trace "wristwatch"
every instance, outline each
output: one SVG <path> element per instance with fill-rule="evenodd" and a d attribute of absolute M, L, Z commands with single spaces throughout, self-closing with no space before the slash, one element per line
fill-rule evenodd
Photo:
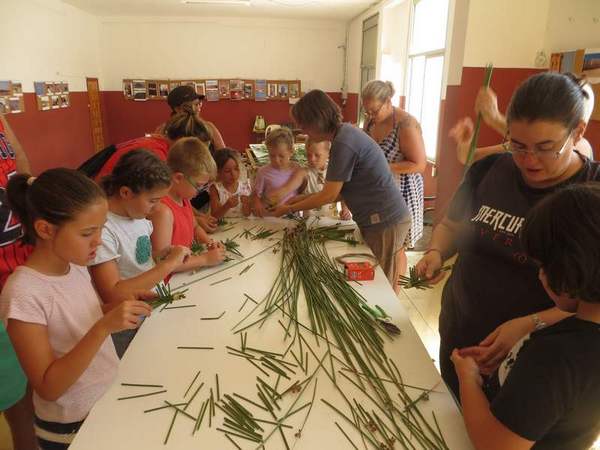
<path fill-rule="evenodd" d="M 546 327 L 547 327 L 547 323 L 542 320 L 537 313 L 535 313 L 531 315 L 532 320 L 534 324 L 535 330 L 538 331 Z"/>

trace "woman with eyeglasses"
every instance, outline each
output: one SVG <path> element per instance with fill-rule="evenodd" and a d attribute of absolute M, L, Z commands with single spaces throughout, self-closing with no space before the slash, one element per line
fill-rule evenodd
<path fill-rule="evenodd" d="M 435 228 L 427 251 L 417 265 L 418 273 L 435 283 L 444 278 L 439 272 L 445 260 L 458 253 L 450 278 L 443 290 L 439 327 L 441 339 L 440 364 L 442 376 L 450 388 L 458 395 L 458 382 L 450 357 L 453 349 L 461 349 L 461 353 L 475 358 L 483 373 L 492 373 L 516 342 L 529 333 L 562 320 L 567 315 L 556 308 L 539 283 L 537 265 L 524 253 L 519 236 L 526 214 L 540 199 L 566 185 L 600 179 L 600 166 L 574 150 L 585 130 L 584 111 L 585 91 L 577 80 L 564 74 L 547 72 L 531 76 L 515 91 L 507 112 L 506 152 L 488 156 L 472 166 L 454 196 L 445 217 Z"/>
<path fill-rule="evenodd" d="M 499 111 L 496 94 L 491 88 L 481 87 L 476 98 L 475 109 L 476 114 L 480 114 L 487 125 L 496 131 L 502 136 L 506 136 L 507 130 L 506 117 Z M 456 150 L 457 158 L 461 164 L 466 164 L 470 145 L 471 137 L 473 133 L 474 127 L 472 120 L 468 117 L 459 121 L 450 131 L 450 135 L 455 141 L 457 145 Z M 587 82 L 582 82 L 582 86 L 587 95 L 584 99 L 584 115 L 583 119 L 587 125 L 594 109 L 594 93 L 591 85 Z M 504 144 L 496 145 L 478 148 L 474 152 L 472 163 L 490 155 L 506 151 Z M 592 159 L 594 158 L 592 147 L 587 140 L 583 136 L 575 146 L 575 149 L 584 155 Z"/>
<path fill-rule="evenodd" d="M 364 124 L 364 131 L 378 143 L 388 162 L 393 175 L 394 182 L 401 192 L 410 212 L 412 223 L 402 249 L 398 252 L 400 274 L 405 274 L 407 267 L 407 261 L 404 248 L 413 248 L 422 236 L 423 231 L 424 187 L 422 174 L 426 167 L 426 153 L 420 125 L 416 119 L 405 111 L 393 105 L 392 101 L 395 91 L 392 83 L 388 81 L 372 80 L 363 89 L 361 95 L 363 108 L 366 114 L 366 120 Z"/>

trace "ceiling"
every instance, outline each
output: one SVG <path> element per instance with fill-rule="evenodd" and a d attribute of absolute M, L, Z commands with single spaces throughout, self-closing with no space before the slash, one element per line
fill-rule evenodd
<path fill-rule="evenodd" d="M 172 17 L 207 16 L 267 17 L 274 18 L 301 19 L 316 19 L 346 21 L 354 17 L 379 1 L 373 0 L 250 0 L 250 5 L 238 4 L 227 4 L 230 0 L 215 0 L 209 4 L 184 4 L 182 0 L 63 0 L 64 3 L 71 5 L 95 15 L 104 16 L 124 16 L 153 17 L 168 16 Z"/>

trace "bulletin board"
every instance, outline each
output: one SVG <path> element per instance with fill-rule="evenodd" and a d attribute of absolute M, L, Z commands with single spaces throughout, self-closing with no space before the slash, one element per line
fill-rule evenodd
<path fill-rule="evenodd" d="M 12 112 L 12 114 L 24 112 L 25 108 L 22 86 L 21 82 L 6 80 L 0 80 L 0 113 L 8 114 Z"/>
<path fill-rule="evenodd" d="M 180 80 L 164 79 L 123 79 L 123 94 L 126 99 L 135 101 L 164 100 L 168 97 L 169 92 L 179 86 L 188 85 L 194 88 L 198 95 L 204 95 L 209 102 L 224 101 L 292 101 L 301 97 L 301 80 L 276 80 L 236 78 L 228 79 L 218 79 L 184 79 Z"/>
<path fill-rule="evenodd" d="M 36 95 L 37 104 L 39 111 L 46 111 L 66 108 L 70 107 L 69 87 L 67 82 L 61 81 L 38 81 L 34 83 L 34 91 Z"/>

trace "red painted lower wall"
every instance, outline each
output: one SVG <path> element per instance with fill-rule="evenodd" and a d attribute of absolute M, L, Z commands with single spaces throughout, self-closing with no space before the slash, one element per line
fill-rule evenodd
<path fill-rule="evenodd" d="M 257 115 L 262 115 L 267 124 L 279 124 L 292 122 L 289 115 L 290 105 L 287 101 L 269 101 L 263 102 L 226 100 L 215 102 L 207 102 L 203 104 L 202 115 L 205 119 L 214 123 L 221 133 L 227 146 L 237 149 L 245 149 L 249 143 L 254 143 L 257 137 L 252 132 L 253 125 Z M 154 131 L 158 125 L 166 121 L 171 113 L 166 101 L 153 101 L 137 102 L 125 99 L 121 92 L 111 91 L 106 91 L 102 93 L 106 127 L 108 131 L 107 143 L 117 143 L 141 136 L 146 133 Z M 356 121 L 358 94 L 349 94 L 346 104 L 342 108 L 345 120 Z M 342 107 L 342 101 L 340 92 L 328 93 Z"/>
<path fill-rule="evenodd" d="M 448 135 L 450 129 L 462 117 L 469 116 L 475 118 L 473 110 L 476 95 L 483 81 L 485 68 L 480 67 L 464 67 L 462 74 L 461 86 L 447 86 L 446 98 L 442 105 L 440 120 L 439 150 L 437 164 L 437 189 L 436 220 L 441 220 L 448 204 L 461 179 L 464 168 L 457 160 L 455 145 Z M 523 80 L 541 70 L 535 69 L 496 68 L 493 73 L 491 86 L 497 94 L 500 111 L 505 111 L 507 107 L 513 92 Z M 590 121 L 585 136 L 595 150 L 597 157 L 600 150 L 600 121 Z M 483 124 L 480 132 L 479 145 L 484 146 L 500 143 L 503 138 L 498 133 Z"/>
<path fill-rule="evenodd" d="M 62 166 L 74 168 L 94 154 L 91 133 L 87 92 L 71 92 L 70 97 L 70 107 L 62 109 L 43 111 L 38 111 L 36 96 L 32 93 L 24 93 L 25 113 L 9 114 L 6 117 L 26 152 L 34 174 L 49 168 Z"/>

